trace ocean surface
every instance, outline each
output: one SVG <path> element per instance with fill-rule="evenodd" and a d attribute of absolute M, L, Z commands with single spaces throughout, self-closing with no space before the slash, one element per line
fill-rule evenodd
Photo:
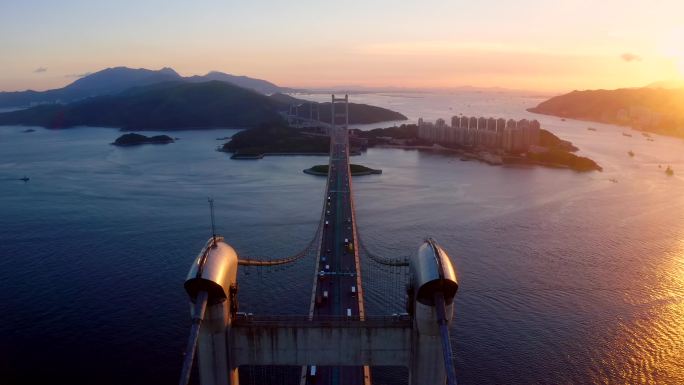
<path fill-rule="evenodd" d="M 460 279 L 451 334 L 460 384 L 684 384 L 684 140 L 653 135 L 654 141 L 626 128 L 533 115 L 524 110 L 543 100 L 535 95 L 475 91 L 453 93 L 399 93 L 350 95 L 350 101 L 384 106 L 406 114 L 410 120 L 444 118 L 457 114 L 539 119 L 543 127 L 568 140 L 603 167 L 605 171 L 588 173 L 528 166 L 492 166 L 436 153 L 374 148 L 352 161 L 383 170 L 383 174 L 354 178 L 357 219 L 363 241 L 371 252 L 390 257 L 414 253 L 426 235 L 436 238 L 450 254 Z M 108 145 L 121 134 L 116 129 L 88 127 L 61 130 L 0 126 L 0 384 L 163 384 L 177 382 L 190 323 L 189 308 L 183 285 L 189 266 L 211 233 L 207 196 L 215 198 L 217 230 L 243 255 L 276 257 L 294 253 L 306 245 L 315 232 L 323 200 L 324 180 L 302 173 L 303 169 L 326 161 L 326 157 L 269 157 L 256 161 L 237 161 L 214 149 L 237 130 L 176 131 L 177 143 L 123 148 Z M 307 310 L 314 261 L 311 257 L 289 267 L 240 270 L 240 310 L 257 313 L 302 314 Z M 374 314 L 402 309 L 402 271 L 371 269 L 364 265 L 369 311 Z M 400 383 L 401 371 L 387 370 L 379 374 L 374 384 Z M 663 169 L 671 164 L 676 174 L 668 178 Z M 307 95 L 325 101 L 329 96 Z"/>

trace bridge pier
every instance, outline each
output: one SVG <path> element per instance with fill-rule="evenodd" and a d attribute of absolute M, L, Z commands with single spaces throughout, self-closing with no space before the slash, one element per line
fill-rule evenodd
<path fill-rule="evenodd" d="M 411 360 L 409 368 L 409 385 L 434 384 L 456 384 L 448 327 L 453 317 L 453 300 L 458 288 L 456 273 L 446 252 L 433 239 L 428 239 L 419 249 L 417 254 L 410 258 L 411 280 L 409 284 L 409 313 L 413 315 L 413 327 Z"/>
<path fill-rule="evenodd" d="M 409 372 L 409 385 L 438 384 L 444 384 L 446 377 L 445 365 L 443 363 L 443 356 L 440 333 L 437 322 L 436 312 L 434 307 L 416 303 L 416 307 L 413 322 L 412 339 Z M 447 311 L 450 315 L 454 306 L 450 306 Z"/>
<path fill-rule="evenodd" d="M 225 302 L 221 302 L 207 308 L 207 314 L 201 330 L 198 345 L 198 366 L 201 385 L 239 385 L 238 372 L 237 368 L 231 364 L 232 360 L 229 354 L 228 337 L 231 333 L 231 315 L 229 309 L 229 304 Z"/>
<path fill-rule="evenodd" d="M 192 265 L 184 286 L 193 304 L 204 297 L 207 302 L 205 314 L 192 314 L 194 322 L 201 322 L 197 343 L 199 379 L 202 385 L 239 385 L 238 371 L 230 352 L 228 338 L 231 334 L 232 317 L 237 312 L 237 281 L 238 255 L 232 247 L 223 242 L 223 237 L 215 236 L 209 240 Z M 191 313 L 195 312 L 197 308 L 191 305 Z"/>

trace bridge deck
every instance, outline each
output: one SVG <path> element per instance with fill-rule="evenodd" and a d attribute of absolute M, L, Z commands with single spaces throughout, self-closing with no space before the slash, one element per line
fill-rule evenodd
<path fill-rule="evenodd" d="M 351 183 L 351 176 L 349 170 L 349 150 L 348 131 L 344 129 L 335 129 L 330 132 L 331 140 L 329 170 L 326 192 L 324 199 L 325 210 L 320 252 L 317 277 L 314 281 L 310 313 L 312 320 L 323 320 L 331 316 L 340 316 L 361 321 L 365 318 L 356 233 Z M 314 382 L 318 385 L 331 384 L 358 385 L 370 385 L 370 375 L 368 367 L 318 367 L 315 378 L 304 373 L 302 384 Z"/>

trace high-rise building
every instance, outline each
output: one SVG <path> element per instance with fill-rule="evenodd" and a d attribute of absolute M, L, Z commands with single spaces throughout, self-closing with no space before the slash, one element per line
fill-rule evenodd
<path fill-rule="evenodd" d="M 451 127 L 456 128 L 460 128 L 460 117 L 456 115 L 451 117 Z"/>
<path fill-rule="evenodd" d="M 441 118 L 440 118 L 435 121 L 435 123 L 436 137 L 435 142 L 441 143 L 445 143 L 446 142 L 447 134 L 447 126 L 445 120 Z"/>
<path fill-rule="evenodd" d="M 491 117 L 487 119 L 487 121 L 486 146 L 490 148 L 495 148 L 496 146 L 496 119 Z"/>
<path fill-rule="evenodd" d="M 478 123 L 476 117 L 470 117 L 469 120 L 467 138 L 465 145 L 472 146 L 476 145 L 477 123 Z"/>
<path fill-rule="evenodd" d="M 450 144 L 498 149 L 502 149 L 509 152 L 523 152 L 528 150 L 530 146 L 539 144 L 541 128 L 540 123 L 536 120 L 522 119 L 518 121 L 512 119 L 476 117 L 452 116 L 450 127 L 444 119 L 437 119 L 434 123 L 424 121 L 422 118 L 418 119 L 418 137 L 431 143 Z"/>
<path fill-rule="evenodd" d="M 483 117 L 479 117 L 478 120 L 478 130 L 476 138 L 476 145 L 481 145 L 481 146 L 485 145 L 486 139 L 487 119 Z"/>
<path fill-rule="evenodd" d="M 502 118 L 498 118 L 496 124 L 497 130 L 496 147 L 499 148 L 503 148 L 504 131 L 506 126 L 506 120 Z"/>
<path fill-rule="evenodd" d="M 517 122 L 513 119 L 509 119 L 506 124 L 504 131 L 503 142 L 503 146 L 504 150 L 509 151 L 514 151 L 514 137 L 517 126 Z"/>
<path fill-rule="evenodd" d="M 518 145 L 516 149 L 520 151 L 525 150 L 529 148 L 530 142 L 530 127 L 528 119 L 522 119 L 518 121 L 517 127 L 519 131 L 520 137 L 518 140 Z"/>
<path fill-rule="evenodd" d="M 539 121 L 536 120 L 532 120 L 530 124 L 530 144 L 533 145 L 539 145 L 540 143 L 541 127 Z"/>

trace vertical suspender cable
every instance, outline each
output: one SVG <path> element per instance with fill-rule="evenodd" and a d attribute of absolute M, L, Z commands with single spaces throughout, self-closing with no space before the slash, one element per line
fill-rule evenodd
<path fill-rule="evenodd" d="M 447 377 L 447 385 L 456 385 L 456 381 L 455 370 L 453 360 L 453 354 L 449 336 L 448 323 L 446 315 L 446 309 L 445 300 L 442 292 L 440 290 L 434 294 L 434 301 L 436 306 L 437 320 L 440 331 L 443 355 L 444 364 Z"/>
<path fill-rule="evenodd" d="M 200 291 L 197 296 L 194 309 L 191 330 L 186 349 L 179 385 L 187 385 L 189 381 L 195 353 L 198 340 L 200 327 L 203 320 L 206 309 L 208 298 L 208 293 L 205 291 Z"/>

